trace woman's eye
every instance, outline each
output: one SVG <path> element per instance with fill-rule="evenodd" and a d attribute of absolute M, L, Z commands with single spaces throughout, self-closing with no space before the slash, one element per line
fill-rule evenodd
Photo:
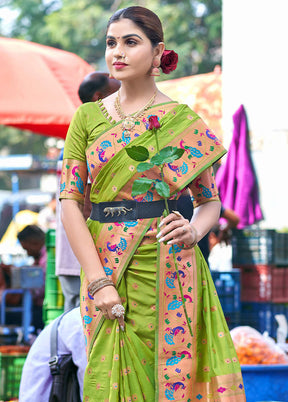
<path fill-rule="evenodd" d="M 115 41 L 111 40 L 109 40 L 106 42 L 106 46 L 109 47 L 113 47 L 115 45 Z"/>
<path fill-rule="evenodd" d="M 126 43 L 129 45 L 135 45 L 138 43 L 136 41 L 132 39 L 128 39 Z"/>

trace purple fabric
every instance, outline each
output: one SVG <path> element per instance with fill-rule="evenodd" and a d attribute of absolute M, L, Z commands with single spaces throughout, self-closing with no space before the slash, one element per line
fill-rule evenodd
<path fill-rule="evenodd" d="M 257 181 L 251 157 L 249 143 L 249 138 L 246 114 L 242 104 L 233 116 L 234 127 L 232 140 L 228 152 L 226 161 L 218 170 L 216 176 L 216 182 L 219 192 L 221 201 L 224 207 L 233 209 L 240 216 L 240 222 L 237 227 L 240 229 L 253 224 L 263 218 L 262 212 L 259 202 L 259 194 Z"/>

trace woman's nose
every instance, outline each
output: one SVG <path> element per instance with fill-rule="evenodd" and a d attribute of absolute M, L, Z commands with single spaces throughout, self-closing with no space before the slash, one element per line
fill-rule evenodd
<path fill-rule="evenodd" d="M 114 51 L 114 57 L 121 58 L 124 53 L 123 48 L 123 46 L 119 43 L 115 46 Z"/>

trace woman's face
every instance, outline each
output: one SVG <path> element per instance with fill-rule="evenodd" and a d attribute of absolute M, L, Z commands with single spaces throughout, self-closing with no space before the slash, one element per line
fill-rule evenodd
<path fill-rule="evenodd" d="M 105 57 L 108 68 L 113 77 L 119 80 L 129 80 L 138 78 L 149 75 L 155 54 L 156 56 L 159 52 L 159 47 L 153 48 L 149 39 L 141 29 L 132 21 L 124 18 L 110 25 L 107 32 L 106 41 L 106 50 Z"/>

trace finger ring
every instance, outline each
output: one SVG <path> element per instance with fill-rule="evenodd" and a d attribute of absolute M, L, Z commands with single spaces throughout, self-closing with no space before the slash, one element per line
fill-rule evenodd
<path fill-rule="evenodd" d="M 125 309 L 123 305 L 121 304 L 116 304 L 112 307 L 111 311 L 113 315 L 119 318 L 119 317 L 124 316 L 125 313 Z"/>
<path fill-rule="evenodd" d="M 178 211 L 173 210 L 172 212 L 177 216 L 181 218 L 182 216 L 180 212 Z"/>

